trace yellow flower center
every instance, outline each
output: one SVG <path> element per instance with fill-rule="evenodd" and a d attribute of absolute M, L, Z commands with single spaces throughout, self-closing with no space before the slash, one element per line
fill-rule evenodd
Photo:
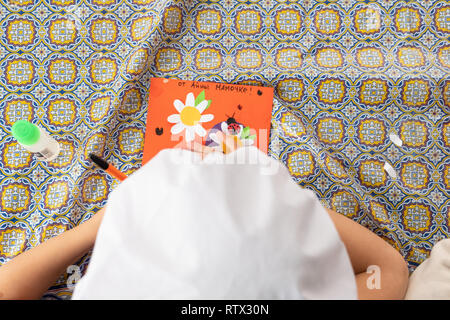
<path fill-rule="evenodd" d="M 199 112 L 197 108 L 188 106 L 181 111 L 180 116 L 181 121 L 184 125 L 188 126 L 192 126 L 196 125 L 199 121 L 201 117 L 201 113 Z"/>

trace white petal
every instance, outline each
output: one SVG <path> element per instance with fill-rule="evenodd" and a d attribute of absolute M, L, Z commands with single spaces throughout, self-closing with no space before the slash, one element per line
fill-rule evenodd
<path fill-rule="evenodd" d="M 176 99 L 173 104 L 174 104 L 174 106 L 178 112 L 181 112 L 182 110 L 185 106 L 180 100 Z"/>
<path fill-rule="evenodd" d="M 208 122 L 214 119 L 214 115 L 210 114 L 205 114 L 207 115 L 202 115 L 199 121 L 200 122 Z"/>
<path fill-rule="evenodd" d="M 210 136 L 211 140 L 213 141 L 217 144 L 221 145 L 223 141 L 223 134 L 217 134 L 217 131 L 210 134 Z"/>
<path fill-rule="evenodd" d="M 171 115 L 167 118 L 167 121 L 170 123 L 177 123 L 181 121 L 180 116 L 179 114 L 173 114 Z"/>
<path fill-rule="evenodd" d="M 186 142 L 190 142 L 194 140 L 195 136 L 194 127 L 186 127 L 186 128 L 185 134 Z"/>
<path fill-rule="evenodd" d="M 214 143 L 218 143 L 216 134 L 215 133 L 211 133 L 210 132 L 209 137 Z"/>
<path fill-rule="evenodd" d="M 207 133 L 205 129 L 200 125 L 197 125 L 193 128 L 195 128 L 195 132 L 201 137 L 204 137 L 206 134 Z"/>
<path fill-rule="evenodd" d="M 196 107 L 201 114 L 206 108 L 208 104 L 208 101 L 206 100 L 204 100 L 200 103 L 196 106 Z"/>
<path fill-rule="evenodd" d="M 228 126 L 226 122 L 225 121 L 221 123 L 221 129 L 224 133 L 228 133 Z"/>
<path fill-rule="evenodd" d="M 253 139 L 244 139 L 240 141 L 242 142 L 244 146 L 248 146 L 253 145 L 254 141 Z"/>
<path fill-rule="evenodd" d="M 193 107 L 195 104 L 195 98 L 193 93 L 188 93 L 187 98 L 186 96 L 186 101 L 185 106 L 189 106 Z"/>
<path fill-rule="evenodd" d="M 177 123 L 176 125 L 172 126 L 171 131 L 171 133 L 175 135 L 180 133 L 181 132 L 182 132 L 185 127 L 181 122 Z"/>

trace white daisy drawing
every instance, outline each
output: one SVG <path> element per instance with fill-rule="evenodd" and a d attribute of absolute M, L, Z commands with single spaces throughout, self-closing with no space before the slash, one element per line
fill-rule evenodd
<path fill-rule="evenodd" d="M 195 98 L 193 92 L 187 94 L 185 103 L 177 99 L 175 100 L 173 104 L 175 108 L 179 113 L 170 115 L 167 119 L 169 123 L 173 123 L 175 124 L 171 129 L 171 133 L 174 135 L 178 134 L 185 130 L 185 138 L 186 142 L 190 142 L 194 140 L 196 135 L 203 137 L 207 134 L 206 130 L 202 127 L 201 123 L 208 122 L 214 119 L 214 115 L 210 114 L 201 115 L 208 105 L 208 100 L 203 100 L 195 106 Z"/>

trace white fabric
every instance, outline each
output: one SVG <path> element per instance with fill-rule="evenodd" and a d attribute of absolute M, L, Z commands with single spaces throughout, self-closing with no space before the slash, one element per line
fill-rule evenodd
<path fill-rule="evenodd" d="M 428 258 L 417 267 L 410 277 L 409 284 L 405 299 L 410 300 L 438 300 L 450 300 L 450 239 L 443 239 L 435 244 Z"/>
<path fill-rule="evenodd" d="M 348 255 L 329 216 L 312 191 L 300 188 L 291 178 L 286 168 L 279 162 L 267 156 L 252 146 L 226 155 L 214 153 L 202 160 L 192 152 L 180 149 L 164 150 L 122 183 L 111 193 L 86 275 L 77 284 L 72 299 L 341 299 L 356 299 L 356 283 Z M 246 164 L 229 164 L 237 159 Z"/>

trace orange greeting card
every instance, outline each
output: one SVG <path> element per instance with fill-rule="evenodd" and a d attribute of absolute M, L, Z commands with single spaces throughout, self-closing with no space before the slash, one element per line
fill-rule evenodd
<path fill-rule="evenodd" d="M 160 78 L 151 78 L 147 119 L 143 156 L 143 165 L 160 151 L 167 148 L 182 147 L 194 142 L 199 143 L 205 146 L 222 150 L 223 137 L 234 139 L 238 146 L 254 145 L 267 154 L 272 107 L 273 103 L 273 88 L 219 83 L 190 81 Z"/>

